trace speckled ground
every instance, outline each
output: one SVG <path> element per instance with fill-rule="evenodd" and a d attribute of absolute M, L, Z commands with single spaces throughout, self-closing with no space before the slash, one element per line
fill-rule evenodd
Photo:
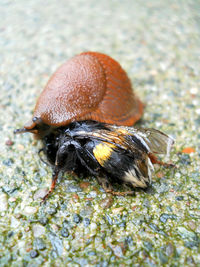
<path fill-rule="evenodd" d="M 199 245 L 200 226 L 199 221 L 200 133 L 200 49 L 200 4 L 199 0 L 183 1 L 158 0 L 144 1 L 104 1 L 80 0 L 74 1 L 54 0 L 50 1 L 30 0 L 12 1 L 0 0 L 0 75 L 0 131 L 0 242 L 0 266 L 142 266 L 200 266 Z M 156 128 L 176 138 L 176 143 L 170 157 L 178 169 L 157 168 L 152 185 L 147 191 L 137 190 L 134 196 L 114 197 L 105 194 L 93 177 L 82 180 L 66 174 L 44 206 L 40 204 L 40 198 L 51 183 L 51 170 L 40 161 L 37 152 L 40 146 L 29 134 L 17 136 L 13 136 L 13 130 L 20 127 L 30 119 L 36 99 L 53 71 L 63 62 L 74 55 L 87 50 L 100 51 L 108 54 L 118 60 L 127 71 L 134 85 L 135 91 L 146 104 L 145 114 L 139 126 Z"/>

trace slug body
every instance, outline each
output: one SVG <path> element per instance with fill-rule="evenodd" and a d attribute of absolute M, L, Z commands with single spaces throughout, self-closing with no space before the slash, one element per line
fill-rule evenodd
<path fill-rule="evenodd" d="M 33 119 L 24 126 L 24 130 L 32 132 L 38 135 L 42 134 L 43 125 L 47 125 L 51 127 L 56 127 L 65 126 L 74 121 L 93 120 L 104 123 L 128 126 L 133 125 L 143 115 L 143 104 L 135 95 L 132 89 L 130 81 L 126 73 L 122 68 L 119 63 L 107 55 L 96 52 L 85 52 L 74 57 L 59 67 L 50 79 L 38 99 L 34 110 Z"/>

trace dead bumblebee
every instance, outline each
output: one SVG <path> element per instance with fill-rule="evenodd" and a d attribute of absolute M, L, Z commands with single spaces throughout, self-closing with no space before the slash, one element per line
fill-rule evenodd
<path fill-rule="evenodd" d="M 115 126 L 94 121 L 83 121 L 79 122 L 73 122 L 65 127 L 60 127 L 52 130 L 42 138 L 43 146 L 42 150 L 53 168 L 53 175 L 51 188 L 45 198 L 53 191 L 60 172 L 68 172 L 72 171 L 78 174 L 83 173 L 88 173 L 97 177 L 98 181 L 103 187 L 105 191 L 117 195 L 132 194 L 134 191 L 122 192 L 114 192 L 111 185 L 113 181 L 127 184 L 133 187 L 138 187 L 145 188 L 151 184 L 153 164 L 156 163 L 168 166 L 170 165 L 157 160 L 156 154 L 168 154 L 173 143 L 173 139 L 158 130 L 152 129 L 138 129 L 131 127 Z"/>

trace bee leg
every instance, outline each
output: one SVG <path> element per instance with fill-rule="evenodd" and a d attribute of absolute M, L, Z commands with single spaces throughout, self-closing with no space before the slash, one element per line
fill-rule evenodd
<path fill-rule="evenodd" d="M 165 167 L 171 167 L 169 168 L 174 167 L 172 168 L 176 167 L 175 164 L 167 163 L 164 162 L 159 160 L 158 159 L 153 153 L 149 153 L 148 156 L 150 159 L 153 165 L 154 164 L 158 164 Z"/>
<path fill-rule="evenodd" d="M 112 186 L 108 180 L 108 179 L 104 177 L 104 178 L 97 177 L 97 179 L 99 183 L 103 188 L 106 193 L 109 193 L 113 195 L 120 196 L 130 195 L 134 194 L 134 191 L 130 191 L 120 192 L 114 191 Z"/>
<path fill-rule="evenodd" d="M 59 171 L 57 170 L 53 172 L 52 181 L 51 186 L 47 194 L 43 197 L 42 202 L 43 203 L 46 201 L 49 196 L 53 191 L 56 185 L 57 179 L 58 181 L 58 177 Z"/>

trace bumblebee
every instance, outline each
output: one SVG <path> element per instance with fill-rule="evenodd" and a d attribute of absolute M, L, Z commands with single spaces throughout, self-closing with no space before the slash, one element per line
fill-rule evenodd
<path fill-rule="evenodd" d="M 106 192 L 118 195 L 132 194 L 134 191 L 119 192 L 115 192 L 112 187 L 113 181 L 122 184 L 126 184 L 135 187 L 145 188 L 151 184 L 152 178 L 152 173 L 154 169 L 153 164 L 157 163 L 166 166 L 171 166 L 171 164 L 163 163 L 157 159 L 156 154 L 169 154 L 171 147 L 174 142 L 172 138 L 157 130 L 153 129 L 147 129 L 117 126 L 101 123 L 94 121 L 83 121 L 79 122 L 72 122 L 66 127 L 57 128 L 42 138 L 43 144 L 42 150 L 53 169 L 53 174 L 51 187 L 44 199 L 45 200 L 54 189 L 59 173 L 72 171 L 77 174 L 85 173 L 96 176 L 100 185 L 103 187 Z"/>

